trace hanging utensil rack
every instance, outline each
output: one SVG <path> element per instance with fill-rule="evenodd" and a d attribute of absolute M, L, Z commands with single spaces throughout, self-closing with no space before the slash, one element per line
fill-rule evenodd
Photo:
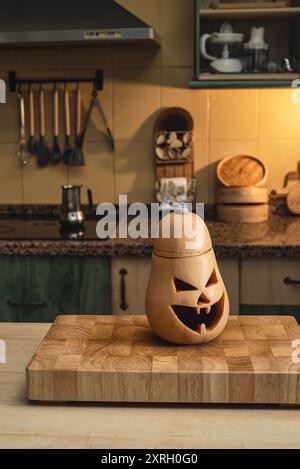
<path fill-rule="evenodd" d="M 71 78 L 17 78 L 17 75 L 15 71 L 9 71 L 9 88 L 10 92 L 16 92 L 18 87 L 22 85 L 31 85 L 38 84 L 36 85 L 49 84 L 62 84 L 66 85 L 69 83 L 77 84 L 82 83 L 92 83 L 95 90 L 100 91 L 103 89 L 103 71 L 99 69 L 95 71 L 95 76 L 88 78 L 85 77 Z"/>

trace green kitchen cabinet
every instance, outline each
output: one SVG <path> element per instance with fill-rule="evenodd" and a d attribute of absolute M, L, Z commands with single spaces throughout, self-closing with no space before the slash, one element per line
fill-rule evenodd
<path fill-rule="evenodd" d="M 62 314 L 111 314 L 110 261 L 109 257 L 49 257 L 27 256 L 0 256 L 0 321 L 11 322 L 52 322 L 57 315 Z"/>

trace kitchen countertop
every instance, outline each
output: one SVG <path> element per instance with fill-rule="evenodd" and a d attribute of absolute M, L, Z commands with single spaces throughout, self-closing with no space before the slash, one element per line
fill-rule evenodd
<path fill-rule="evenodd" d="M 181 448 L 299 448 L 300 410 L 294 407 L 264 406 L 158 405 L 82 404 L 41 404 L 28 402 L 25 395 L 25 368 L 37 347 L 49 328 L 50 324 L 15 324 L 1 323 L 0 338 L 6 342 L 7 354 L 7 364 L 0 364 L 0 448 Z"/>
<path fill-rule="evenodd" d="M 211 234 L 214 248 L 218 257 L 281 257 L 300 258 L 300 217 L 293 216 L 271 215 L 269 221 L 264 223 L 252 224 L 223 223 L 214 221 L 207 222 Z M 62 239 L 58 240 L 38 239 L 0 239 L 0 255 L 30 255 L 53 256 L 122 256 L 126 255 L 139 256 L 150 256 L 152 251 L 152 239 L 120 239 L 102 240 L 97 239 L 72 241 Z"/>

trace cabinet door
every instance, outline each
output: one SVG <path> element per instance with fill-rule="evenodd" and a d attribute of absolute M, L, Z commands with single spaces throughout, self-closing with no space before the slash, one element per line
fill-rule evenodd
<path fill-rule="evenodd" d="M 300 305 L 300 284 L 286 284 L 284 280 L 287 276 L 294 280 L 300 280 L 300 260 L 280 259 L 275 259 L 251 259 L 243 260 L 241 266 L 241 304 L 271 305 Z"/>
<path fill-rule="evenodd" d="M 5 256 L 1 256 L 0 259 L 0 321 L 11 322 L 17 322 L 22 315 L 23 295 L 24 288 L 23 286 L 24 272 L 22 259 L 21 257 Z"/>
<path fill-rule="evenodd" d="M 300 323 L 300 285 L 297 283 L 287 283 L 283 280 L 288 276 L 293 280 L 300 280 L 300 261 L 288 259 L 248 259 L 242 261 L 241 268 L 241 314 L 252 315 L 250 314 L 265 315 L 289 315 L 294 316 Z"/>
<path fill-rule="evenodd" d="M 239 267 L 239 259 L 233 258 L 219 258 L 217 260 L 220 272 L 224 282 L 228 294 L 230 306 L 230 314 L 239 314 L 240 302 L 239 295 L 240 297 L 240 290 Z"/>
<path fill-rule="evenodd" d="M 8 265 L 6 270 L 8 278 L 13 278 L 14 282 L 5 280 L 2 273 L 0 277 L 1 291 L 1 304 L 4 308 L 0 313 L 0 320 L 4 321 L 37 322 L 52 322 L 58 314 L 110 314 L 111 310 L 110 295 L 110 258 L 84 257 L 26 257 L 1 258 L 4 265 Z M 5 291 L 2 290 L 8 282 L 10 288 Z"/>
<path fill-rule="evenodd" d="M 112 260 L 111 273 L 112 277 L 112 310 L 113 314 L 145 314 L 145 296 L 150 273 L 151 262 L 151 258 L 139 257 L 114 257 Z"/>

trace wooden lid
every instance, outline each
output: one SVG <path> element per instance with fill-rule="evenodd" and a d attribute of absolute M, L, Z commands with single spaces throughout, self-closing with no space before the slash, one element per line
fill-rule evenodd
<path fill-rule="evenodd" d="M 187 257 L 204 254 L 213 248 L 209 232 L 205 223 L 198 215 L 187 211 L 182 213 L 170 213 L 164 216 L 159 225 L 159 237 L 154 240 L 154 254 L 158 256 L 172 258 Z"/>
<path fill-rule="evenodd" d="M 264 184 L 267 178 L 267 168 L 261 160 L 255 157 L 247 155 L 236 155 L 224 158 L 220 161 L 217 167 L 217 176 L 220 182 L 225 186 L 229 187 L 256 186 L 260 186 Z"/>

